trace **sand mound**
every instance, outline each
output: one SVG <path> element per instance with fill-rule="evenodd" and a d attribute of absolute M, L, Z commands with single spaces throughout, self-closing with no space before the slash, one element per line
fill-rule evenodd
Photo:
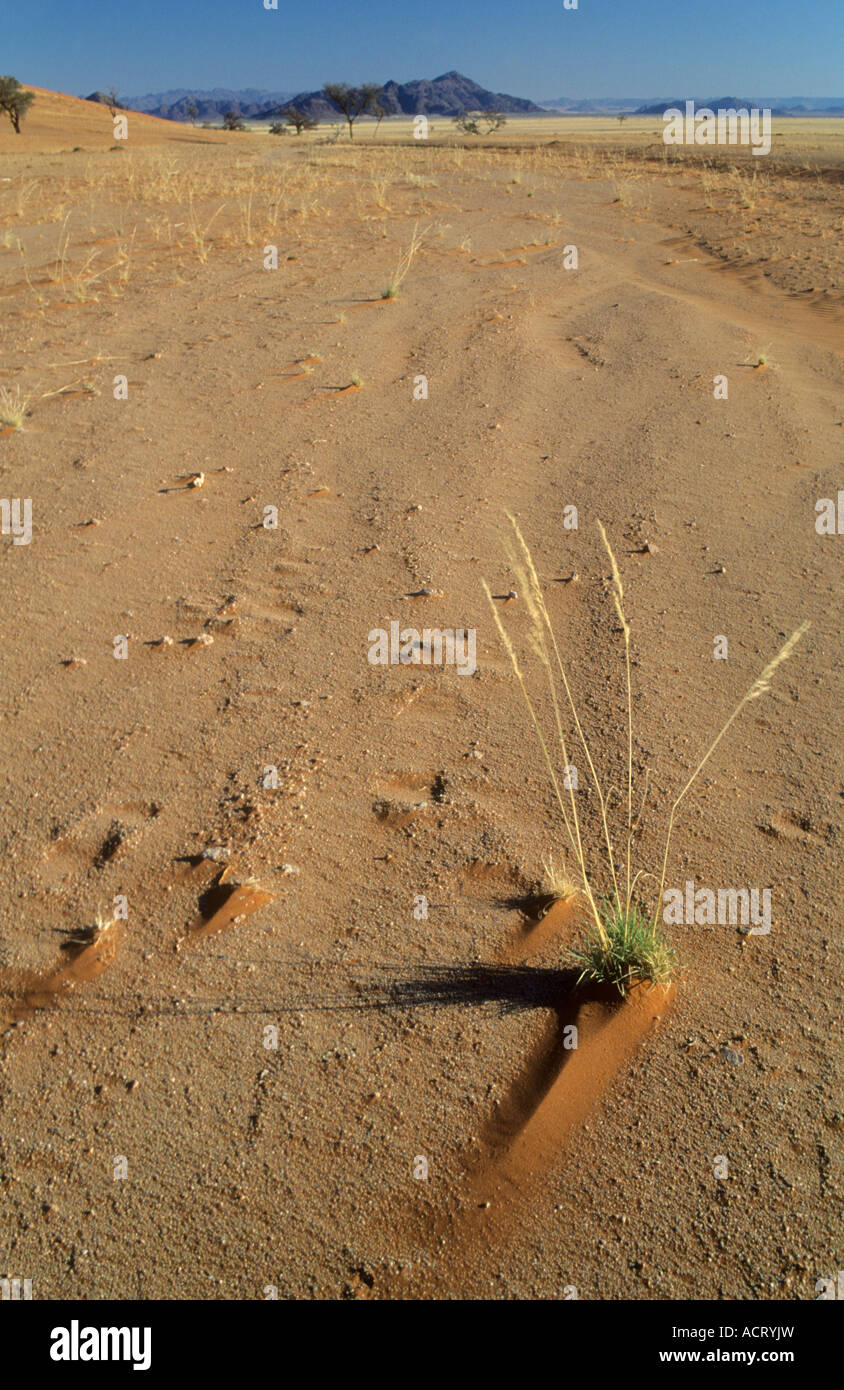
<path fill-rule="evenodd" d="M 223 132 L 204 130 L 140 113 L 121 111 L 128 119 L 128 141 L 115 141 L 112 118 L 108 106 L 38 87 L 21 79 L 23 87 L 35 93 L 36 99 L 23 121 L 20 134 L 16 135 L 7 120 L 0 127 L 0 152 L 9 153 L 60 152 L 80 146 L 84 149 L 106 149 L 116 144 L 131 147 L 174 143 L 223 142 L 234 137 Z"/>

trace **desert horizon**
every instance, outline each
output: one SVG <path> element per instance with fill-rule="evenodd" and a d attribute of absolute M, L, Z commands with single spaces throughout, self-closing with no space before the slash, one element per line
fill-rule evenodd
<path fill-rule="evenodd" d="M 662 1330 L 718 1303 L 718 1323 L 787 1322 L 794 1304 L 841 1297 L 840 575 L 844 511 L 841 384 L 844 115 L 678 114 L 498 110 L 501 75 L 476 107 L 398 113 L 377 107 L 385 88 L 337 85 L 308 87 L 306 67 L 279 68 L 279 90 L 310 94 L 262 115 L 168 119 L 120 104 L 124 86 L 189 103 L 211 69 L 178 52 L 154 82 L 106 57 L 120 86 L 92 101 L 35 82 L 32 61 L 0 82 L 0 466 L 2 470 L 4 839 L 7 880 L 0 937 L 0 1150 L 5 1199 L 4 1298 L 62 1303 L 204 1301 L 557 1301 L 662 1307 Z M 693 91 L 813 90 L 759 66 L 741 83 L 689 72 Z M 472 72 L 457 44 L 451 67 L 422 54 L 394 70 Z M 249 88 L 232 62 L 232 92 L 274 92 L 260 66 Z M 344 71 L 390 70 L 374 51 Z M 649 1339 L 660 1353 L 682 1344 L 668 1329 Z M 654 89 L 644 67 L 625 89 Z"/>

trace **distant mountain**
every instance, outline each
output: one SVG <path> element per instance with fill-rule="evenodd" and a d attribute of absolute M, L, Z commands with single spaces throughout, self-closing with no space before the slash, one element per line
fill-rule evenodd
<path fill-rule="evenodd" d="M 542 108 L 530 100 L 490 91 L 456 71 L 451 71 L 431 80 L 422 79 L 400 84 L 392 80 L 386 82 L 379 103 L 391 114 L 415 115 L 420 114 L 453 116 L 468 110 L 495 110 L 507 114 L 541 114 Z"/>
<path fill-rule="evenodd" d="M 810 98 L 804 103 L 789 104 L 788 100 L 777 105 L 776 99 L 754 100 L 753 105 L 757 107 L 771 107 L 773 115 L 792 116 L 830 117 L 844 115 L 844 99 L 839 98 L 826 105 L 813 105 Z"/>
<path fill-rule="evenodd" d="M 540 106 L 562 115 L 607 115 L 634 114 L 661 115 L 668 107 L 677 106 L 683 111 L 685 99 L 656 101 L 652 98 L 601 97 L 586 99 L 558 97 L 541 99 Z M 760 108 L 770 108 L 775 115 L 839 115 L 844 107 L 844 99 L 827 97 L 820 98 L 800 97 L 756 97 L 737 103 Z M 737 102 L 736 98 L 722 98 L 715 101 L 714 108 Z M 696 101 L 696 107 L 705 105 L 713 109 L 713 101 Z"/>
<path fill-rule="evenodd" d="M 400 84 L 392 80 L 387 81 L 378 100 L 387 115 L 424 115 L 452 117 L 469 110 L 495 110 L 507 114 L 542 114 L 542 108 L 530 100 L 489 91 L 455 70 L 434 79 L 422 79 Z M 342 114 L 326 97 L 323 90 L 296 94 L 289 103 L 318 121 L 337 121 Z M 275 116 L 283 114 L 283 104 L 266 115 Z"/>
<path fill-rule="evenodd" d="M 820 113 L 825 111 L 840 110 L 844 109 L 844 97 L 821 97 L 787 96 L 762 97 L 756 96 L 752 99 L 754 105 L 764 107 L 788 109 L 801 109 L 811 113 Z"/>
<path fill-rule="evenodd" d="M 739 109 L 743 108 L 770 109 L 773 116 L 813 116 L 834 115 L 840 112 L 844 106 L 841 98 L 779 98 L 775 97 L 757 98 L 739 98 L 732 95 L 704 100 L 693 98 L 696 110 L 704 108 L 714 111 L 721 109 Z M 656 102 L 650 102 L 637 108 L 635 115 L 662 115 L 668 108 L 677 108 L 684 113 L 687 97 Z"/>
<path fill-rule="evenodd" d="M 128 108 L 167 119 L 186 121 L 192 119 L 188 108 L 193 103 L 197 109 L 197 121 L 220 121 L 228 110 L 234 110 L 245 119 L 254 118 L 276 108 L 293 95 L 288 91 L 275 91 L 259 89 L 245 89 L 239 90 L 216 88 L 208 90 L 174 89 L 170 91 L 126 98 L 125 103 Z"/>
<path fill-rule="evenodd" d="M 280 117 L 288 105 L 294 105 L 316 120 L 336 122 L 342 115 L 321 90 L 298 93 L 219 89 L 201 91 L 176 90 L 125 99 L 127 107 L 168 119 L 185 121 L 190 119 L 189 106 L 195 104 L 199 121 L 220 121 L 230 108 L 243 118 L 263 121 Z M 431 80 L 423 79 L 400 84 L 392 80 L 385 83 L 380 101 L 388 115 L 426 115 L 453 116 L 467 110 L 497 110 L 507 114 L 541 114 L 542 108 L 530 100 L 490 91 L 457 72 L 452 71 Z"/>
<path fill-rule="evenodd" d="M 188 89 L 182 88 L 126 98 L 127 105 L 138 111 L 153 112 L 163 105 L 172 106 L 184 100 L 202 100 L 223 103 L 241 102 L 246 104 L 263 105 L 282 101 L 290 97 L 291 92 L 287 90 L 243 89 L 236 90 L 217 87 L 213 89 Z"/>
<path fill-rule="evenodd" d="M 643 102 L 644 98 L 617 98 L 611 97 L 603 98 L 579 99 L 560 97 L 541 101 L 541 106 L 558 114 L 588 114 L 603 115 L 632 114 Z"/>
<path fill-rule="evenodd" d="M 653 102 L 640 106 L 634 114 L 639 115 L 662 115 L 666 109 L 673 108 L 685 111 L 685 102 L 690 98 L 682 98 Z M 711 110 L 737 108 L 753 104 L 747 100 L 730 96 L 721 98 L 702 101 L 692 97 L 696 110 L 705 107 Z"/>

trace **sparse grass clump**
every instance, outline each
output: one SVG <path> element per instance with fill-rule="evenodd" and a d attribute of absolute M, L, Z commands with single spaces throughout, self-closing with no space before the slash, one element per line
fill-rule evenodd
<path fill-rule="evenodd" d="M 771 364 L 770 347 L 766 346 L 754 350 L 747 355 L 742 365 L 746 365 L 758 370 L 766 368 Z"/>
<path fill-rule="evenodd" d="M 417 226 L 415 226 L 409 246 L 403 253 L 390 279 L 380 295 L 383 300 L 391 300 L 396 298 L 414 260 L 424 241 L 424 233 L 419 231 Z"/>
<path fill-rule="evenodd" d="M 11 390 L 3 386 L 0 390 L 0 426 L 22 432 L 31 401 L 31 397 L 22 395 L 19 386 Z"/>
<path fill-rule="evenodd" d="M 744 707 L 767 692 L 775 669 L 788 658 L 810 624 L 804 624 L 790 636 L 735 707 L 698 762 L 669 809 L 660 877 L 643 867 L 634 870 L 633 849 L 647 794 L 647 775 L 640 813 L 634 820 L 631 630 L 625 611 L 623 585 L 615 556 L 601 522 L 597 523 L 611 567 L 611 594 L 623 638 L 627 712 L 626 729 L 626 785 L 620 798 L 625 820 L 623 835 L 613 835 L 610 825 L 610 798 L 595 765 L 531 553 L 513 516 L 509 518 L 516 540 L 506 546 L 519 594 L 523 595 L 530 621 L 529 643 L 545 674 L 554 718 L 549 728 L 544 729 L 513 641 L 504 626 L 488 585 L 483 584 L 493 616 L 518 681 L 550 779 L 577 870 L 577 893 L 588 922 L 586 939 L 568 955 L 568 962 L 580 971 L 580 981 L 612 985 L 622 994 L 638 979 L 661 985 L 670 984 L 676 965 L 676 956 L 666 936 L 662 916 L 667 866 L 676 814 L 714 752 Z M 586 844 L 572 778 L 567 774 L 573 762 L 570 752 L 581 747 L 597 799 L 604 864 L 600 868 L 587 858 Z M 572 886 L 551 861 L 544 868 L 554 899 L 572 897 Z M 646 907 L 641 896 L 644 879 L 659 883 L 652 907 Z M 611 885 L 608 895 L 602 888 L 599 900 L 597 886 L 601 880 Z"/>

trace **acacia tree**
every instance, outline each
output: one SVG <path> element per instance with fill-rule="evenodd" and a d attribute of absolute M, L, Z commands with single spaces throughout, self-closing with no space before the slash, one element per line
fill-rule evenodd
<path fill-rule="evenodd" d="M 299 108 L 292 106 L 285 107 L 284 115 L 286 123 L 294 128 L 297 135 L 301 134 L 304 129 L 306 131 L 315 129 L 317 125 L 317 121 Z"/>
<path fill-rule="evenodd" d="M 192 100 L 187 103 L 185 110 L 188 117 L 192 125 L 195 125 L 198 117 L 198 109 L 195 102 Z"/>
<path fill-rule="evenodd" d="M 226 111 L 223 120 L 223 128 L 230 131 L 242 131 L 246 130 L 246 126 L 242 120 L 239 112 L 232 109 Z"/>
<path fill-rule="evenodd" d="M 24 118 L 35 99 L 35 93 L 24 89 L 16 78 L 12 76 L 1 76 L 0 81 L 0 111 L 7 114 L 16 133 L 20 134 L 20 122 Z"/>
<path fill-rule="evenodd" d="M 351 87 L 345 83 L 326 83 L 323 88 L 326 98 L 341 111 L 348 123 L 350 139 L 353 139 L 353 123 L 363 114 L 375 112 L 377 100 L 383 89 L 376 84 L 365 83 L 357 87 Z"/>
<path fill-rule="evenodd" d="M 506 118 L 498 111 L 491 110 L 483 112 L 462 112 L 454 118 L 455 123 L 464 134 L 481 134 L 481 123 L 485 123 L 486 129 L 485 134 L 490 134 L 506 124 Z"/>

